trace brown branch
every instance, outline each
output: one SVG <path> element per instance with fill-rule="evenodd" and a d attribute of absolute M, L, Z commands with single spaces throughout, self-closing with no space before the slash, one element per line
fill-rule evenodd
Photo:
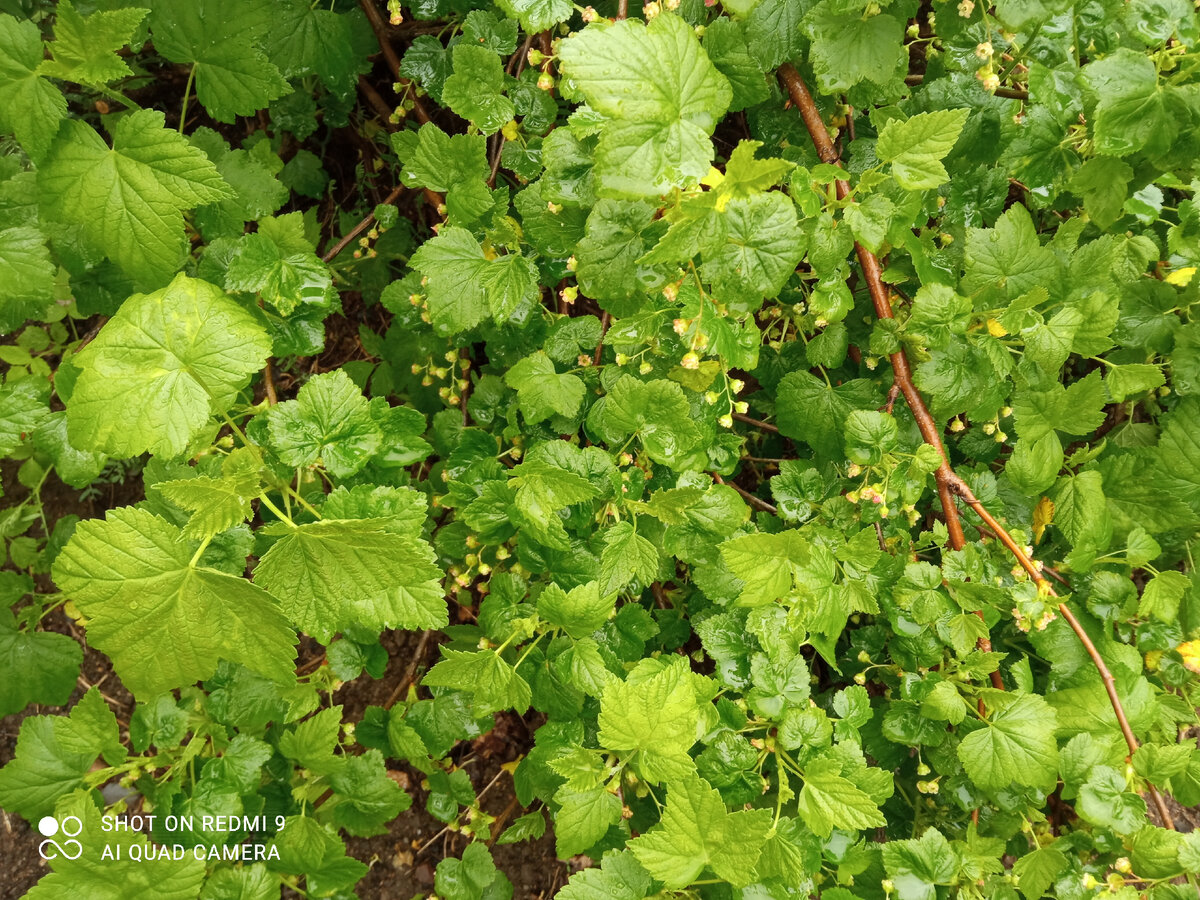
<path fill-rule="evenodd" d="M 1059 602 L 1058 607 L 1059 612 L 1077 636 L 1099 674 L 1131 757 L 1136 751 L 1139 745 L 1130 725 L 1115 686 L 1115 680 L 1095 645 L 1065 602 Z M 1037 586 L 1040 594 L 1054 597 L 1058 596 L 1053 587 L 1025 551 L 977 498 L 966 483 L 955 475 L 953 488 L 976 513 L 1016 559 Z M 1152 784 L 1148 784 L 1149 791 L 1159 813 L 1167 827 L 1173 828 L 1173 822 L 1164 802 Z"/>
<path fill-rule="evenodd" d="M 772 433 L 780 433 L 778 427 L 769 423 L 755 419 L 740 413 L 734 412 L 730 414 L 734 420 L 742 422 Z"/>
<path fill-rule="evenodd" d="M 623 20 L 627 18 L 628 12 L 628 0 L 618 0 L 616 18 L 618 20 Z"/>
<path fill-rule="evenodd" d="M 424 658 L 428 644 L 432 636 L 432 631 L 426 630 L 422 634 L 412 655 L 404 676 L 384 705 L 384 709 L 389 709 L 405 694 L 415 678 L 417 668 Z"/>
<path fill-rule="evenodd" d="M 390 132 L 396 131 L 397 127 L 391 120 L 394 111 L 376 90 L 364 77 L 360 76 L 358 80 L 358 87 L 369 104 L 381 118 L 384 128 Z"/>
<path fill-rule="evenodd" d="M 322 256 L 322 261 L 328 263 L 344 250 L 349 244 L 370 227 L 375 221 L 374 212 L 371 212 Z M 403 186 L 398 186 L 383 200 L 383 206 L 393 203 L 404 189 Z"/>
<path fill-rule="evenodd" d="M 748 502 L 752 505 L 763 511 L 773 514 L 778 514 L 777 508 L 773 505 L 752 494 L 733 482 L 726 482 L 718 472 L 709 473 L 718 484 L 731 487 Z"/>
<path fill-rule="evenodd" d="M 600 321 L 601 330 L 601 334 L 593 356 L 593 365 L 599 366 L 601 362 L 604 340 L 611 321 L 611 314 L 607 311 L 603 311 Z"/>
<path fill-rule="evenodd" d="M 360 0 L 360 4 L 375 34 L 381 50 L 396 83 L 412 89 L 413 95 L 413 110 L 419 122 L 423 124 L 432 121 L 415 93 L 415 84 L 400 75 L 401 60 L 391 43 L 388 33 L 388 25 L 375 5 L 374 0 Z"/>
<path fill-rule="evenodd" d="M 264 366 L 263 373 L 263 377 L 265 393 L 268 404 L 272 406 L 278 402 L 277 394 L 273 376 L 273 370 L 271 360 L 269 357 Z"/>

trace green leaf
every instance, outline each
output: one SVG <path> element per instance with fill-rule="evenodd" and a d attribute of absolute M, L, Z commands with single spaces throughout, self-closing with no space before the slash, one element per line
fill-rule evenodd
<path fill-rule="evenodd" d="M 386 825 L 411 805 L 411 799 L 388 774 L 383 755 L 378 749 L 369 749 L 365 753 L 347 756 L 342 764 L 330 776 L 329 783 L 334 795 L 319 810 L 318 817 L 356 837 L 367 837 L 387 833 Z"/>
<path fill-rule="evenodd" d="M 139 698 L 186 686 L 214 675 L 219 659 L 237 662 L 270 678 L 291 681 L 294 635 L 273 598 L 249 581 L 193 564 L 194 544 L 183 539 L 179 528 L 144 510 L 128 507 L 110 510 L 105 519 L 82 521 L 52 567 L 55 581 L 88 619 L 88 642 L 109 655 L 120 678 Z"/>
<path fill-rule="evenodd" d="M 133 295 L 72 362 L 82 370 L 67 408 L 68 432 L 73 445 L 124 458 L 148 451 L 168 456 L 178 455 L 213 415 L 223 413 L 270 354 L 270 343 L 262 326 L 214 285 L 180 274 L 166 287 L 149 294 Z"/>
<path fill-rule="evenodd" d="M 446 687 L 471 693 L 474 698 L 474 715 L 481 716 L 504 709 L 513 709 L 519 714 L 524 714 L 531 702 L 531 690 L 524 678 L 494 650 L 467 652 L 443 648 L 443 659 L 428 671 L 422 680 L 423 685 Z"/>
<path fill-rule="evenodd" d="M 492 50 L 463 42 L 455 45 L 453 52 L 453 74 L 445 80 L 441 100 L 456 113 L 469 121 L 484 133 L 490 135 L 512 120 L 515 114 L 513 103 L 504 94 L 504 71 L 499 58 Z"/>
<path fill-rule="evenodd" d="M 0 455 L 9 456 L 29 438 L 50 415 L 48 404 L 48 392 L 45 382 L 32 378 L 10 380 L 0 387 Z"/>
<path fill-rule="evenodd" d="M 37 71 L 43 59 L 42 39 L 38 26 L 31 21 L 16 19 L 6 14 L 0 14 L 0 131 L 11 131 L 34 161 L 39 163 L 48 149 L 67 110 L 66 100 L 60 91 Z"/>
<path fill-rule="evenodd" d="M 673 780 L 693 770 L 695 765 L 687 752 L 697 739 L 697 728 L 700 715 L 690 673 L 683 666 L 674 664 L 640 672 L 636 669 L 626 681 L 612 680 L 602 693 L 598 740 L 606 749 L 635 753 L 638 771 L 647 779 L 653 781 Z"/>
<path fill-rule="evenodd" d="M 1138 615 L 1143 618 L 1152 617 L 1164 622 L 1173 622 L 1177 620 L 1180 603 L 1191 586 L 1188 576 L 1182 572 L 1169 570 L 1158 573 L 1146 584 L 1138 606 Z"/>
<path fill-rule="evenodd" d="M 1082 198 L 1088 215 L 1102 228 L 1110 227 L 1120 216 L 1126 199 L 1128 186 L 1134 175 L 1133 169 L 1125 163 L 1112 157 L 1094 157 L 1083 164 L 1073 175 L 1070 181 L 1070 189 Z"/>
<path fill-rule="evenodd" d="M 843 431 L 847 417 L 853 409 L 875 406 L 873 388 L 864 380 L 853 380 L 833 387 L 811 373 L 801 370 L 788 373 L 779 384 L 778 397 L 779 426 L 783 435 L 804 441 L 820 454 L 831 457 L 841 456 L 843 449 Z"/>
<path fill-rule="evenodd" d="M 582 791 L 576 791 L 565 785 L 555 795 L 555 800 L 561 805 L 554 818 L 555 827 L 556 851 L 560 858 L 568 858 L 587 851 L 605 836 L 611 826 L 621 821 L 621 800 L 604 786 Z"/>
<path fill-rule="evenodd" d="M 892 164 L 892 174 L 900 186 L 908 190 L 922 190 L 938 187 L 948 179 L 948 174 L 941 161 L 953 148 L 961 133 L 969 112 L 965 109 L 952 109 L 918 114 L 906 120 L 892 119 L 880 131 L 875 150 L 880 160 Z"/>
<path fill-rule="evenodd" d="M 574 374 L 558 374 L 553 363 L 544 351 L 539 350 L 515 363 L 504 375 L 505 383 L 517 390 L 519 406 L 527 422 L 534 423 L 559 415 L 570 418 L 578 412 L 585 393 L 585 384 Z"/>
<path fill-rule="evenodd" d="M 151 26 L 156 50 L 172 62 L 193 65 L 197 99 L 217 121 L 232 123 L 237 116 L 250 115 L 293 90 L 276 66 L 268 60 L 259 42 L 272 25 L 270 8 L 254 0 L 156 0 L 151 17 Z"/>
<path fill-rule="evenodd" d="M 690 408 L 681 387 L 674 382 L 663 380 L 643 382 L 627 374 L 611 387 L 605 401 L 603 416 L 606 427 L 612 432 L 615 439 L 622 440 L 632 435 L 639 437 L 648 456 L 655 461 L 670 466 L 678 463 L 681 457 L 692 449 L 699 439 L 699 433 L 691 418 Z"/>
<path fill-rule="evenodd" d="M 601 555 L 601 588 L 606 594 L 620 591 L 635 579 L 643 586 L 654 580 L 659 570 L 659 551 L 648 539 L 637 533 L 633 523 L 622 521 L 603 532 L 604 548 Z"/>
<path fill-rule="evenodd" d="M 630 850 L 651 875 L 669 889 L 682 889 L 698 879 L 707 866 L 719 877 L 738 888 L 754 881 L 754 868 L 771 827 L 771 812 L 765 809 L 745 810 L 729 813 L 719 793 L 697 775 L 687 774 L 669 783 L 666 805 L 660 822 L 644 834 L 628 843 Z"/>
<path fill-rule="evenodd" d="M 709 136 L 733 98 L 729 84 L 708 59 L 691 27 L 676 15 L 665 13 L 654 18 L 647 27 L 634 20 L 624 20 L 610 26 L 595 22 L 559 44 L 558 55 L 563 73 L 574 82 L 592 109 L 605 117 L 596 154 L 596 174 L 602 190 L 618 196 L 654 196 L 665 193 L 673 186 L 694 182 L 706 174 L 714 153 Z"/>
<path fill-rule="evenodd" d="M 831 94 L 846 91 L 865 80 L 881 85 L 896 77 L 907 58 L 902 41 L 905 22 L 889 14 L 871 15 L 866 3 L 845 3 L 841 0 L 824 0 L 810 11 L 804 21 L 804 31 L 812 39 L 811 61 L 821 92 Z"/>
<path fill-rule="evenodd" d="M 373 629 L 396 628 L 422 629 L 444 627 L 447 623 L 447 611 L 433 551 L 424 540 L 389 530 L 387 519 L 324 520 L 290 529 L 263 555 L 254 573 L 255 581 L 278 599 L 284 612 L 299 629 L 327 643 L 334 634 L 358 623 Z"/>
<path fill-rule="evenodd" d="M 883 826 L 887 822 L 869 795 L 841 776 L 839 764 L 821 760 L 806 767 L 803 786 L 797 801 L 798 814 L 812 831 L 826 839 L 835 828 L 852 830 Z"/>
<path fill-rule="evenodd" d="M 574 874 L 561 889 L 558 896 L 563 900 L 641 900 L 650 892 L 651 878 L 630 850 L 610 851 L 604 855 L 601 866 L 584 869 Z"/>
<path fill-rule="evenodd" d="M 1186 104 L 1173 87 L 1159 87 L 1156 67 L 1152 60 L 1139 52 L 1126 48 L 1121 48 L 1101 59 L 1089 63 L 1083 70 L 1083 75 L 1098 98 L 1094 123 L 1095 148 L 1098 153 L 1111 156 L 1126 156 L 1141 150 L 1152 154 L 1165 152 L 1174 142 L 1181 121 L 1190 121 Z"/>
<path fill-rule="evenodd" d="M 1039 900 L 1047 891 L 1058 876 L 1067 866 L 1066 856 L 1060 851 L 1052 847 L 1041 847 L 1017 859 L 1013 867 L 1013 873 L 1018 876 L 1018 887 L 1026 900 Z"/>
<path fill-rule="evenodd" d="M 383 435 L 371 414 L 369 403 L 343 369 L 314 376 L 300 390 L 296 399 L 275 405 L 266 413 L 272 447 L 287 466 L 300 467 L 321 464 L 334 475 L 346 477 L 359 471 L 379 447 Z"/>
<path fill-rule="evenodd" d="M 277 0 L 269 6 L 270 26 L 263 36 L 263 42 L 269 58 L 285 77 L 313 74 L 332 92 L 340 98 L 347 98 L 353 95 L 358 74 L 370 71 L 371 63 L 368 56 L 378 50 L 378 45 L 359 12 L 343 15 L 302 0 Z"/>
<path fill-rule="evenodd" d="M 700 275 L 711 282 L 714 294 L 725 301 L 738 300 L 748 304 L 757 304 L 763 297 L 777 294 L 800 261 L 805 248 L 797 221 L 794 205 L 783 192 L 770 192 L 729 200 L 722 215 L 726 239 L 713 250 L 704 252 Z"/>
<path fill-rule="evenodd" d="M 573 8 L 569 0 L 497 0 L 497 5 L 511 17 L 519 20 L 522 27 L 527 33 L 536 33 L 545 31 L 567 20 L 572 14 Z"/>
<path fill-rule="evenodd" d="M 83 84 L 100 85 L 132 74 L 132 70 L 117 53 L 130 41 L 135 30 L 149 11 L 145 8 L 129 7 L 97 11 L 85 18 L 76 11 L 70 0 L 60 0 L 56 8 L 55 40 L 48 46 L 53 59 L 42 63 L 38 73 Z"/>
<path fill-rule="evenodd" d="M 21 326 L 29 318 L 41 318 L 53 295 L 56 266 L 52 263 L 44 236 L 36 228 L 17 227 L 0 230 L 0 281 L 5 287 L 0 299 L 0 332 L 10 332 Z"/>
<path fill-rule="evenodd" d="M 486 184 L 489 174 L 485 137 L 481 135 L 459 135 L 449 136 L 434 124 L 426 123 L 414 137 L 413 132 L 400 132 L 392 138 L 393 146 L 404 164 L 400 179 L 407 188 L 425 187 L 444 193 L 449 223 L 453 225 L 467 225 L 475 221 L 492 207 L 493 198 Z"/>
<path fill-rule="evenodd" d="M 986 288 L 1010 300 L 1038 287 L 1052 288 L 1058 281 L 1060 264 L 1050 249 L 1041 246 L 1028 211 L 1023 205 L 1015 204 L 1003 215 L 992 229 L 969 229 L 967 234 L 964 276 L 961 287 L 962 292 L 969 295 Z"/>
<path fill-rule="evenodd" d="M 959 861 L 956 853 L 944 836 L 934 828 L 930 826 L 919 839 L 886 842 L 882 847 L 883 862 L 889 877 L 897 886 L 900 900 L 934 900 L 938 895 L 936 885 L 949 885 L 958 872 Z"/>
<path fill-rule="evenodd" d="M 441 230 L 437 237 L 425 242 L 411 258 L 410 265 L 428 279 L 430 316 L 443 333 L 452 334 L 478 325 L 489 312 L 498 323 L 511 318 L 522 304 L 533 302 L 538 296 L 536 270 L 532 262 L 519 254 L 510 254 L 488 258 L 474 237 L 464 228 L 450 227 Z"/>
<path fill-rule="evenodd" d="M 227 289 L 256 292 L 282 315 L 287 316 L 299 309 L 328 308 L 333 294 L 330 268 L 318 258 L 302 234 L 302 220 L 298 212 L 277 218 L 262 218 L 257 233 L 246 235 L 239 240 L 237 252 L 230 261 L 226 274 L 225 285 Z"/>
<path fill-rule="evenodd" d="M 1056 713 L 1040 696 L 1025 693 L 1001 709 L 979 729 L 967 735 L 958 746 L 958 756 L 971 780 L 989 792 L 998 792 L 1013 784 L 1035 787 L 1045 791 L 1051 790 L 1057 781 L 1058 749 L 1055 739 Z"/>
<path fill-rule="evenodd" d="M 1140 796 L 1127 790 L 1125 778 L 1116 769 L 1103 765 L 1094 767 L 1088 781 L 1080 788 L 1076 809 L 1083 819 L 1095 825 L 1111 828 L 1120 834 L 1133 834 L 1146 823 L 1147 809 L 1145 800 Z"/>
<path fill-rule="evenodd" d="M 202 151 L 189 145 L 177 132 L 164 128 L 163 113 L 142 109 L 121 118 L 112 129 L 113 145 L 111 150 L 94 130 L 79 120 L 68 120 L 60 130 L 37 174 L 41 213 L 53 220 L 79 226 L 85 242 L 116 261 L 134 281 L 158 288 L 181 265 L 186 249 L 182 210 L 231 197 L 231 191 Z"/>
<path fill-rule="evenodd" d="M 0 716 L 7 716 L 21 711 L 30 703 L 54 706 L 66 704 L 74 688 L 82 660 L 82 651 L 78 643 L 67 635 L 30 629 L 20 631 L 9 609 L 0 608 Z"/>
<path fill-rule="evenodd" d="M 793 588 L 794 579 L 801 566 L 808 562 L 810 550 L 808 543 L 798 530 L 789 530 L 774 534 L 752 534 L 734 538 L 721 544 L 721 557 L 732 573 L 742 581 L 742 587 L 737 602 L 743 606 L 761 606 L 786 596 Z"/>
<path fill-rule="evenodd" d="M 572 637 L 578 639 L 588 637 L 601 628 L 613 616 L 615 609 L 615 597 L 613 592 L 602 592 L 595 581 L 574 587 L 568 593 L 556 584 L 548 584 L 539 597 L 537 605 L 539 614 L 549 622 L 562 628 Z"/>
<path fill-rule="evenodd" d="M 161 482 L 155 486 L 168 501 L 192 512 L 183 532 L 184 538 L 206 540 L 243 522 L 251 516 L 251 500 L 260 494 L 260 484 L 257 468 L 250 451 L 242 450 L 226 458 L 224 465 L 225 472 L 221 478 L 206 476 Z"/>

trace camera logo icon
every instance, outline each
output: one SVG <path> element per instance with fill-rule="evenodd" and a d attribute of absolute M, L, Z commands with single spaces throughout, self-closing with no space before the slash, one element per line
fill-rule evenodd
<path fill-rule="evenodd" d="M 75 816 L 66 816 L 61 821 L 51 816 L 45 816 L 37 824 L 38 831 L 47 839 L 39 843 L 38 851 L 42 859 L 53 860 L 61 856 L 69 860 L 79 859 L 83 851 L 82 844 L 75 839 L 83 830 L 82 820 Z M 52 838 L 60 833 L 67 838 L 60 843 Z"/>

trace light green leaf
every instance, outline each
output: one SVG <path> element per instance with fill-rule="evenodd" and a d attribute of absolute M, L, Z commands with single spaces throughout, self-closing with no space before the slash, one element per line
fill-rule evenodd
<path fill-rule="evenodd" d="M 130 75 L 132 71 L 121 57 L 116 53 L 130 41 L 134 31 L 148 12 L 146 8 L 130 7 L 97 11 L 84 18 L 75 9 L 70 0 L 60 0 L 56 8 L 55 39 L 48 45 L 53 59 L 42 63 L 38 73 L 83 84 L 100 85 Z"/>
<path fill-rule="evenodd" d="M 1191 586 L 1188 576 L 1182 572 L 1168 570 L 1157 573 L 1146 585 L 1139 602 L 1138 615 L 1144 618 L 1152 617 L 1164 622 L 1176 622 L 1180 603 Z"/>
<path fill-rule="evenodd" d="M 538 294 L 536 270 L 532 262 L 519 254 L 510 254 L 489 259 L 473 236 L 464 228 L 448 227 L 441 230 L 437 237 L 425 242 L 411 258 L 410 265 L 426 277 L 431 318 L 443 333 L 453 334 L 479 324 L 489 312 L 499 322 L 505 322 L 524 303 L 534 301 Z"/>
<path fill-rule="evenodd" d="M 255 581 L 277 598 L 288 618 L 301 630 L 327 643 L 334 634 L 356 624 L 377 630 L 388 628 L 426 629 L 446 626 L 447 610 L 433 551 L 423 539 L 388 530 L 387 519 L 341 520 L 327 519 L 288 530 L 262 557 L 254 573 Z"/>
<path fill-rule="evenodd" d="M 621 800 L 603 786 L 584 791 L 576 791 L 565 786 L 556 793 L 555 800 L 561 805 L 554 818 L 557 855 L 561 858 L 568 858 L 587 851 L 606 834 L 610 827 L 621 820 Z"/>
<path fill-rule="evenodd" d="M 13 453 L 50 415 L 46 382 L 33 378 L 11 380 L 0 386 L 0 455 L 7 456 Z"/>
<path fill-rule="evenodd" d="M 558 54 L 563 73 L 574 82 L 592 109 L 605 117 L 596 156 L 596 174 L 602 190 L 626 196 L 657 196 L 674 186 L 696 181 L 705 175 L 714 154 L 709 135 L 731 102 L 732 94 L 728 81 L 710 62 L 691 27 L 676 15 L 665 13 L 654 18 L 648 26 L 628 19 L 610 26 L 596 22 L 560 43 Z"/>
<path fill-rule="evenodd" d="M 752 534 L 734 538 L 722 544 L 720 550 L 722 559 L 729 568 L 743 583 L 737 602 L 743 606 L 760 606 L 774 602 L 792 592 L 795 575 L 801 566 L 808 562 L 810 550 L 808 543 L 798 530 L 789 530 L 774 534 Z"/>
<path fill-rule="evenodd" d="M 0 334 L 19 328 L 29 318 L 39 317 L 52 298 L 56 268 L 51 260 L 44 236 L 37 229 L 23 226 L 0 230 L 0 295 Z"/>
<path fill-rule="evenodd" d="M 62 705 L 67 703 L 75 686 L 82 660 L 82 651 L 79 643 L 67 635 L 30 629 L 19 630 L 10 611 L 0 603 L 0 717 L 23 711 L 27 704 Z"/>
<path fill-rule="evenodd" d="M 217 121 L 232 123 L 237 116 L 250 115 L 269 105 L 271 101 L 290 93 L 292 89 L 277 67 L 268 60 L 259 43 L 272 24 L 270 8 L 256 0 L 156 0 L 151 17 L 155 49 L 174 63 L 193 64 L 197 98 Z"/>
<path fill-rule="evenodd" d="M 518 403 L 528 422 L 535 423 L 558 415 L 571 418 L 578 412 L 585 393 L 585 385 L 577 376 L 568 373 L 558 374 L 553 363 L 543 350 L 538 350 L 515 363 L 504 375 L 505 383 L 518 391 Z"/>
<path fill-rule="evenodd" d="M 523 29 L 528 33 L 536 33 L 545 31 L 568 19 L 572 14 L 573 8 L 569 0 L 497 0 L 497 5 L 511 17 L 519 20 Z"/>
<path fill-rule="evenodd" d="M 321 464 L 333 474 L 344 477 L 354 474 L 366 464 L 379 446 L 382 434 L 371 413 L 368 401 L 343 369 L 314 376 L 300 390 L 296 399 L 275 405 L 266 413 L 272 447 L 287 466 L 300 467 Z"/>
<path fill-rule="evenodd" d="M 201 150 L 190 146 L 177 132 L 164 128 L 164 114 L 151 110 L 139 110 L 121 118 L 112 129 L 113 143 L 111 150 L 96 132 L 80 120 L 69 120 L 63 125 L 38 172 L 38 189 L 42 213 L 53 220 L 79 226 L 85 241 L 117 262 L 136 281 L 157 288 L 181 265 L 186 249 L 182 210 L 224 199 L 233 194 Z"/>
<path fill-rule="evenodd" d="M 182 452 L 199 429 L 215 414 L 224 412 L 253 373 L 261 369 L 270 352 L 270 342 L 262 326 L 214 285 L 179 274 L 166 288 L 129 298 L 89 345 L 73 359 L 82 371 L 67 409 L 68 433 L 73 444 L 119 457 L 131 457 L 147 451 L 172 457 Z"/>
<path fill-rule="evenodd" d="M 1095 150 L 1102 155 L 1125 156 L 1140 151 L 1155 154 L 1165 152 L 1173 144 L 1181 123 L 1189 120 L 1186 102 L 1171 86 L 1159 86 L 1157 69 L 1151 59 L 1139 52 L 1128 48 L 1120 49 L 1083 67 L 1083 75 L 1099 99 L 1094 120 Z"/>
<path fill-rule="evenodd" d="M 958 756 L 972 781 L 989 792 L 997 792 L 1013 784 L 1031 786 L 1047 791 L 1052 789 L 1057 779 L 1058 749 L 1055 739 L 1056 713 L 1040 696 L 1025 693 L 1001 709 L 981 728 L 967 735 L 958 747 Z"/>
<path fill-rule="evenodd" d="M 729 814 L 719 793 L 696 774 L 687 774 L 669 783 L 665 810 L 659 823 L 644 834 L 628 843 L 629 848 L 650 874 L 670 889 L 682 889 L 698 879 L 707 866 L 720 878 L 739 888 L 753 881 L 754 868 L 771 827 L 771 812 L 765 809 L 743 810 Z"/>
<path fill-rule="evenodd" d="M 214 675 L 219 659 L 240 663 L 268 677 L 282 681 L 291 681 L 294 635 L 274 599 L 250 581 L 193 564 L 194 544 L 183 539 L 179 528 L 144 510 L 128 507 L 110 510 L 105 520 L 82 521 L 53 566 L 54 581 L 88 619 L 88 643 L 109 655 L 120 678 L 139 698 L 186 686 Z"/>
<path fill-rule="evenodd" d="M 399 132 L 391 138 L 393 146 L 404 165 L 400 180 L 408 188 L 424 187 L 444 193 L 449 223 L 453 225 L 469 225 L 493 207 L 493 198 L 486 184 L 490 172 L 486 151 L 486 138 L 482 135 L 448 135 L 432 123 L 425 123 L 417 133 Z"/>
<path fill-rule="evenodd" d="M 424 685 L 447 687 L 473 694 L 475 703 L 474 712 L 477 717 L 504 709 L 513 709 L 519 714 L 526 712 L 531 701 L 531 691 L 528 684 L 511 665 L 493 650 L 466 652 L 443 647 L 443 658 L 421 679 Z"/>
<path fill-rule="evenodd" d="M 601 555 L 601 589 L 607 593 L 620 591 L 636 578 L 643 586 L 654 580 L 659 568 L 659 551 L 649 540 L 636 532 L 633 524 L 626 521 L 616 523 L 602 534 L 605 545 Z"/>
<path fill-rule="evenodd" d="M 0 131 L 11 131 L 34 161 L 40 162 L 50 145 L 67 110 L 66 101 L 61 92 L 36 71 L 44 58 L 41 34 L 36 24 L 31 21 L 16 19 L 6 14 L 0 14 Z"/>
<path fill-rule="evenodd" d="M 867 4 L 853 4 L 849 6 L 839 0 L 824 0 L 810 11 L 804 21 L 804 30 L 812 41 L 811 61 L 821 92 L 831 94 L 846 91 L 863 81 L 883 84 L 896 77 L 907 57 L 903 44 L 904 21 L 888 14 L 871 14 L 862 10 Z"/>
<path fill-rule="evenodd" d="M 556 584 L 548 584 L 538 598 L 538 613 L 552 624 L 561 627 L 572 637 L 578 639 L 587 637 L 602 627 L 614 613 L 615 597 L 613 592 L 602 592 L 595 581 L 572 588 L 568 593 Z"/>
<path fill-rule="evenodd" d="M 808 766 L 805 771 L 804 784 L 797 801 L 798 814 L 812 831 L 826 839 L 835 828 L 852 830 L 883 826 L 887 823 L 872 798 L 840 774 L 840 766 L 836 763 L 822 761 Z"/>
<path fill-rule="evenodd" d="M 725 302 L 736 299 L 751 304 L 778 293 L 803 256 L 805 247 L 797 221 L 795 206 L 787 196 L 779 191 L 728 200 L 723 216 L 726 238 L 714 251 L 704 253 L 700 274 L 711 282 L 714 294 Z"/>
<path fill-rule="evenodd" d="M 652 781 L 675 779 L 694 769 L 694 764 L 687 752 L 696 741 L 700 714 L 689 671 L 683 665 L 671 664 L 639 680 L 611 681 L 602 693 L 598 740 L 606 749 L 635 753 L 637 767 L 642 776 Z"/>
<path fill-rule="evenodd" d="M 287 316 L 299 309 L 328 308 L 333 300 L 332 279 L 329 267 L 318 258 L 309 244 L 296 233 L 302 226 L 301 216 L 297 213 L 275 219 L 262 219 L 256 233 L 246 235 L 239 240 L 237 253 L 230 261 L 226 275 L 226 289 L 256 292 L 282 315 Z"/>
<path fill-rule="evenodd" d="M 626 374 L 613 386 L 605 399 L 604 420 L 614 437 L 621 439 L 636 434 L 641 440 L 647 454 L 654 460 L 668 466 L 675 464 L 699 441 L 699 433 L 691 418 L 690 408 L 679 384 L 664 380 L 644 382 Z"/>
<path fill-rule="evenodd" d="M 515 114 L 513 103 L 504 94 L 504 70 L 496 53 L 485 47 L 475 46 L 462 42 L 453 47 L 453 74 L 445 80 L 442 95 L 442 102 L 456 113 L 469 121 L 484 133 L 490 135 L 512 120 Z"/>
<path fill-rule="evenodd" d="M 650 892 L 651 878 L 628 849 L 605 853 L 601 866 L 581 870 L 572 876 L 559 892 L 559 900 L 641 900 Z"/>
<path fill-rule="evenodd" d="M 888 122 L 880 132 L 875 151 L 882 162 L 892 163 L 892 175 L 900 186 L 908 190 L 923 190 L 938 187 L 949 177 L 941 161 L 953 148 L 961 133 L 969 112 L 965 109 L 952 109 L 917 114 L 906 120 L 894 119 Z"/>

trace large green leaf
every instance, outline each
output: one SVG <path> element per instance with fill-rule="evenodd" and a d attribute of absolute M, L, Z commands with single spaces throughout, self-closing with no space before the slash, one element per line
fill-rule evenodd
<path fill-rule="evenodd" d="M 214 414 L 222 414 L 270 354 L 270 342 L 260 323 L 212 284 L 180 274 L 164 289 L 131 297 L 73 361 L 82 370 L 67 410 L 69 437 L 74 444 L 122 458 L 148 451 L 169 456 L 178 455 Z"/>
<path fill-rule="evenodd" d="M 92 128 L 80 120 L 69 120 L 62 126 L 38 172 L 39 203 L 43 214 L 55 221 L 78 226 L 86 242 L 118 263 L 137 283 L 158 288 L 181 265 L 186 249 L 182 210 L 233 196 L 211 161 L 198 149 L 189 145 L 177 132 L 164 128 L 164 114 L 150 110 L 139 110 L 121 118 L 112 129 L 113 144 L 111 149 Z"/>
<path fill-rule="evenodd" d="M 254 572 L 255 581 L 278 599 L 284 612 L 297 628 L 327 643 L 332 635 L 357 623 L 376 630 L 399 627 L 417 629 L 444 627 L 447 622 L 447 610 L 432 549 L 415 535 L 389 530 L 387 520 L 365 519 L 361 520 L 327 520 L 284 530 L 284 534 L 263 556 Z"/>
<path fill-rule="evenodd" d="M 573 81 L 593 109 L 606 117 L 597 150 L 596 173 L 602 189 L 615 195 L 642 196 L 663 194 L 673 186 L 696 181 L 707 172 L 714 153 L 708 136 L 731 102 L 732 94 L 728 81 L 710 62 L 691 27 L 680 17 L 666 13 L 653 19 L 648 26 L 628 19 L 612 25 L 594 24 L 562 41 L 558 53 L 564 74 Z"/>
<path fill-rule="evenodd" d="M 277 603 L 267 592 L 248 581 L 197 564 L 193 557 L 196 545 L 184 539 L 176 526 L 145 510 L 127 507 L 110 511 L 105 519 L 83 521 L 52 567 L 55 581 L 88 620 L 88 642 L 109 655 L 120 678 L 137 696 L 146 696 L 189 685 L 214 674 L 221 659 L 237 662 L 276 680 L 291 679 L 294 635 Z"/>

